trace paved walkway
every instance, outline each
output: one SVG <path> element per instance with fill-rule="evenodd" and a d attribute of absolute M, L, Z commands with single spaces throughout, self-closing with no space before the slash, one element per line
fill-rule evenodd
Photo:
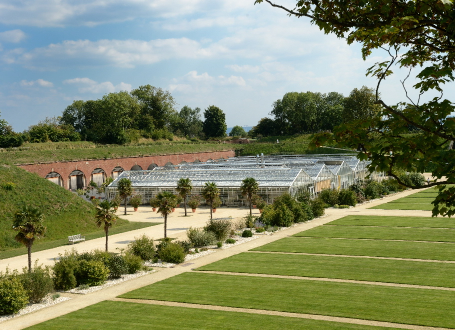
<path fill-rule="evenodd" d="M 363 214 L 409 216 L 431 216 L 431 211 L 369 210 L 367 208 L 394 200 L 411 194 L 416 191 L 407 191 L 349 209 L 327 209 L 325 216 L 275 233 L 269 236 L 262 236 L 257 239 L 219 251 L 177 266 L 173 268 L 157 269 L 157 272 L 128 281 L 119 284 L 87 295 L 71 295 L 72 299 L 44 309 L 0 323 L 0 328 L 9 330 L 22 329 L 30 326 L 80 309 L 105 300 L 113 300 L 118 296 L 130 291 L 171 277 L 219 260 L 303 231 L 316 227 L 351 214 Z M 176 211 L 168 220 L 169 236 L 180 238 L 184 238 L 188 227 L 201 227 L 207 222 L 209 215 L 208 210 L 201 209 L 190 217 L 183 217 L 183 210 Z M 128 242 L 143 234 L 156 238 L 163 236 L 163 224 L 138 230 L 110 236 L 110 250 L 114 251 L 116 247 L 124 248 Z M 53 264 L 53 259 L 69 247 L 60 247 L 54 249 L 33 253 L 33 259 L 39 258 L 40 263 Z M 139 209 L 137 213 L 132 213 L 124 218 L 133 221 L 156 221 L 160 219 L 148 208 L 144 207 Z M 220 218 L 227 217 L 238 218 L 244 216 L 249 212 L 246 208 L 236 209 L 220 208 L 215 215 Z M 104 238 L 73 245 L 79 251 L 85 251 L 95 249 L 102 249 L 104 245 Z M 10 269 L 16 268 L 21 269 L 26 262 L 26 255 L 0 261 L 3 268 L 10 264 Z M 306 317 L 316 319 L 321 318 L 326 319 L 336 319 L 329 317 L 310 315 Z M 369 322 L 371 321 L 347 319 L 353 323 L 360 322 Z M 406 329 L 424 329 L 421 327 L 413 327 L 406 326 Z M 274 312 L 266 311 L 273 316 Z M 343 318 L 342 322 L 347 322 Z"/>

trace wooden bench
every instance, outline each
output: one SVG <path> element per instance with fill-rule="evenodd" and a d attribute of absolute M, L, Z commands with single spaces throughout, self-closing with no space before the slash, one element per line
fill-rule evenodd
<path fill-rule="evenodd" d="M 74 244 L 76 242 L 85 241 L 85 237 L 80 234 L 78 234 L 76 235 L 68 236 L 68 239 L 69 243 Z"/>

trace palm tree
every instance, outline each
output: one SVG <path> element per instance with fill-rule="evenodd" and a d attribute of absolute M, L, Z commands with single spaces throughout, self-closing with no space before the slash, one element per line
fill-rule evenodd
<path fill-rule="evenodd" d="M 31 271 L 31 249 L 35 239 L 44 236 L 46 228 L 43 224 L 44 215 L 36 208 L 24 205 L 21 210 L 16 212 L 12 228 L 18 232 L 16 236 L 15 235 L 15 240 L 27 247 L 28 251 L 28 267 L 30 273 Z"/>
<path fill-rule="evenodd" d="M 210 206 L 210 218 L 212 221 L 213 217 L 213 203 L 218 196 L 219 198 L 219 190 L 215 183 L 213 182 L 206 182 L 204 187 L 201 193 L 204 198 Z"/>
<path fill-rule="evenodd" d="M 167 236 L 167 218 L 170 213 L 172 213 L 172 209 L 176 207 L 177 201 L 177 196 L 172 193 L 167 191 L 163 191 L 156 196 L 156 198 L 158 201 L 158 210 L 157 212 L 161 214 L 164 218 L 164 238 L 168 237 Z"/>
<path fill-rule="evenodd" d="M 180 193 L 179 194 L 183 199 L 184 202 L 185 216 L 187 216 L 187 206 L 186 208 L 187 196 L 192 193 L 191 192 L 193 187 L 192 188 L 192 183 L 190 179 L 188 178 L 182 178 L 177 182 L 177 186 L 176 190 Z"/>
<path fill-rule="evenodd" d="M 126 178 L 123 178 L 119 180 L 117 185 L 118 193 L 120 196 L 124 201 L 124 215 L 127 215 L 127 199 L 131 194 L 132 196 L 132 184 L 130 180 Z"/>
<path fill-rule="evenodd" d="M 100 227 L 104 225 L 105 236 L 106 236 L 105 249 L 106 253 L 108 250 L 108 235 L 109 229 L 116 221 L 118 217 L 116 216 L 114 208 L 114 203 L 110 203 L 107 199 L 96 206 L 96 212 L 95 217 L 97 226 Z"/>
<path fill-rule="evenodd" d="M 257 192 L 259 190 L 257 181 L 253 178 L 245 178 L 242 182 L 240 189 L 243 196 L 245 196 L 249 202 L 250 216 L 252 216 L 252 199 L 253 197 Z"/>

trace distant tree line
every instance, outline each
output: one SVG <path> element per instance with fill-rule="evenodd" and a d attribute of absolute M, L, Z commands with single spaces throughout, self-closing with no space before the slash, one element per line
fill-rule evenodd
<path fill-rule="evenodd" d="M 262 118 L 259 122 L 249 133 L 253 136 L 275 136 L 314 133 L 322 131 L 332 131 L 337 126 L 344 122 L 348 122 L 355 119 L 368 118 L 377 111 L 379 106 L 374 103 L 375 99 L 373 90 L 364 86 L 360 89 L 354 89 L 347 98 L 341 94 L 336 92 L 324 94 L 316 92 L 293 92 L 287 93 L 280 99 L 273 103 L 273 108 L 270 114 L 274 118 Z"/>

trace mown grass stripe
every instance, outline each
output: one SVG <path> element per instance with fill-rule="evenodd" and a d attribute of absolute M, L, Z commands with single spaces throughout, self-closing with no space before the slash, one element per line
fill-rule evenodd
<path fill-rule="evenodd" d="M 427 228 L 455 228 L 455 218 L 415 217 L 381 216 L 359 215 L 350 215 L 331 222 L 325 225 L 350 226 L 372 226 L 395 227 L 404 227 Z"/>
<path fill-rule="evenodd" d="M 391 240 L 423 241 L 436 242 L 455 242 L 455 228 L 450 229 L 432 228 L 414 228 L 392 227 L 380 227 L 350 226 L 321 226 L 298 233 L 292 236 L 299 237 L 314 237 L 337 238 L 362 239 Z"/>
<path fill-rule="evenodd" d="M 453 308 L 453 302 L 455 298 L 455 292 L 355 284 L 257 277 L 207 274 L 195 273 L 185 273 L 122 295 L 121 298 L 148 299 L 248 308 L 355 318 L 428 326 L 455 327 L 455 312 Z"/>
<path fill-rule="evenodd" d="M 360 256 L 383 257 L 413 259 L 444 260 L 455 261 L 455 244 L 451 243 L 418 242 L 406 241 L 363 240 L 300 237 L 289 237 L 252 249 L 253 251 L 274 252 L 286 252 L 303 253 Z"/>
<path fill-rule="evenodd" d="M 455 288 L 455 263 L 424 263 L 416 261 L 357 258 L 346 258 L 330 256 L 275 254 L 242 253 L 195 269 L 199 271 L 214 271 L 259 274 L 324 278 L 391 283 L 427 286 Z"/>

